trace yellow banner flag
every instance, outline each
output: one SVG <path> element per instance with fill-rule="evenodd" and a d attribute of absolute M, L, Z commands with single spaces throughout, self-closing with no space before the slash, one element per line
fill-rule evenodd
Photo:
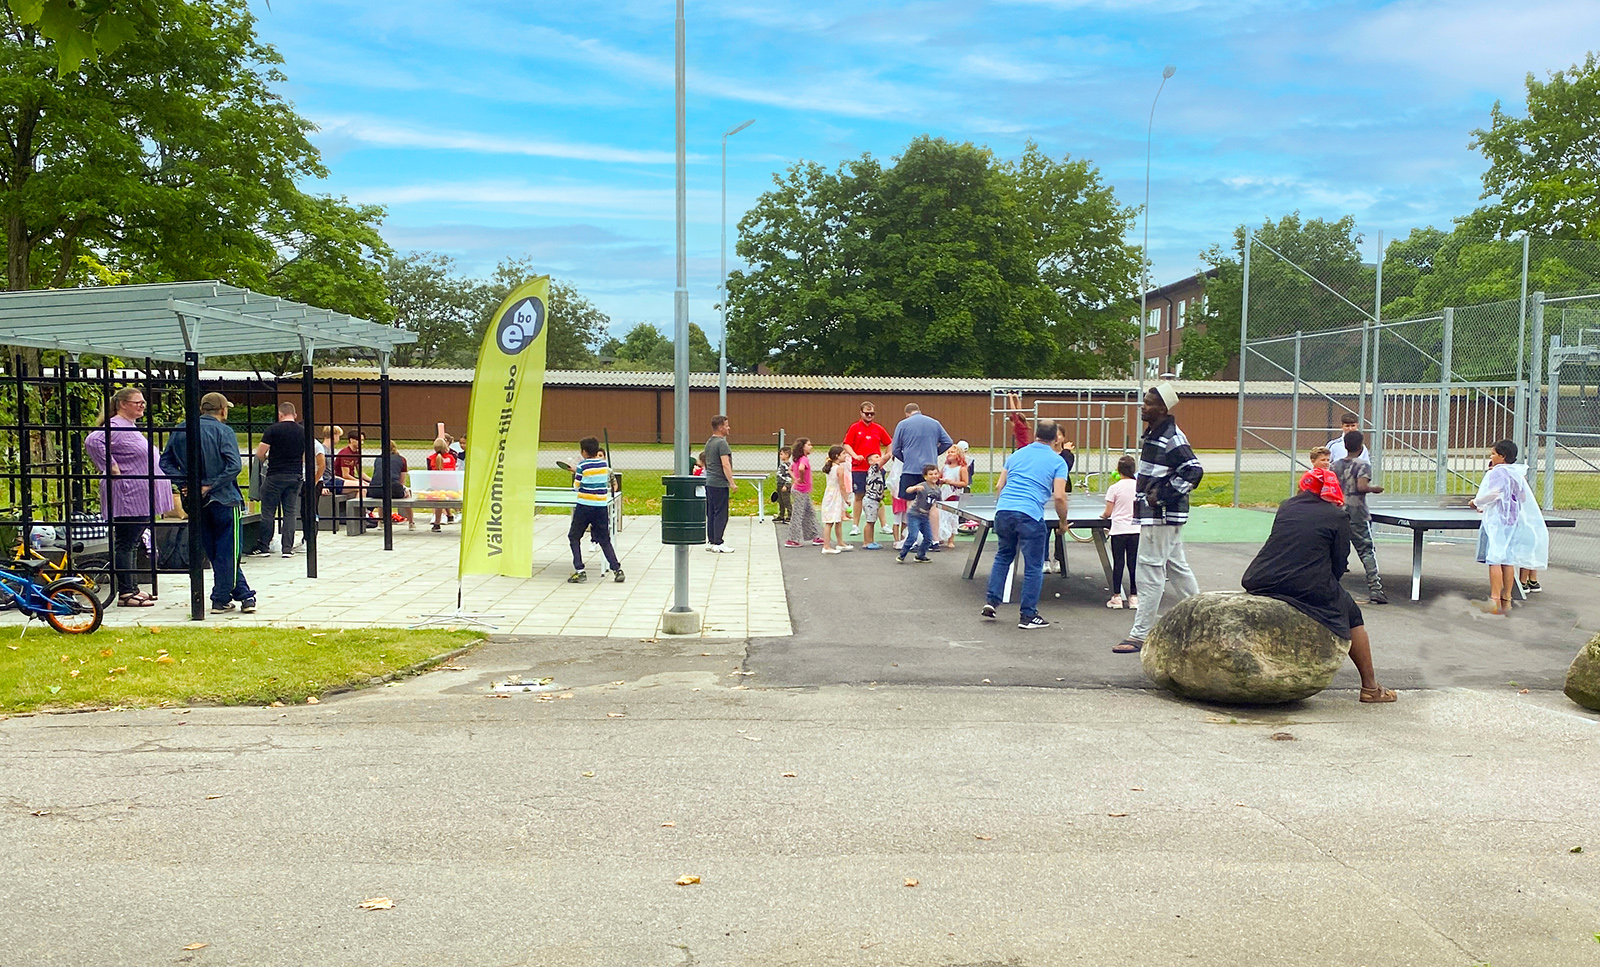
<path fill-rule="evenodd" d="M 540 421 L 547 346 L 549 276 L 540 276 L 512 290 L 490 320 L 479 354 L 469 407 L 459 574 L 484 573 L 526 578 L 531 576 Z"/>

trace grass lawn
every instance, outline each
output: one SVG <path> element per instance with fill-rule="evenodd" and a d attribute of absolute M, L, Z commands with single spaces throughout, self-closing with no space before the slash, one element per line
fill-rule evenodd
<path fill-rule="evenodd" d="M 33 629 L 25 638 L 6 633 L 0 653 L 0 714 L 49 709 L 124 707 L 297 703 L 335 688 L 353 687 L 479 640 L 481 635 L 469 631 L 377 629 L 175 628 L 104 628 L 90 636 L 62 636 Z"/>

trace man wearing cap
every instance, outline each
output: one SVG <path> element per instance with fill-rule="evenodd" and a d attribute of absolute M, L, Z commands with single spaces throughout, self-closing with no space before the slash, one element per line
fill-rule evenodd
<path fill-rule="evenodd" d="M 1164 591 L 1170 583 L 1180 600 L 1198 593 L 1198 583 L 1187 564 L 1180 531 L 1189 516 L 1189 495 L 1204 476 L 1202 467 L 1172 415 L 1179 398 L 1175 389 L 1164 381 L 1151 388 L 1144 397 L 1141 416 L 1147 427 L 1143 436 L 1133 515 L 1141 530 L 1136 576 L 1141 593 L 1134 625 L 1128 636 L 1113 648 L 1114 653 L 1138 653 L 1157 619 Z"/>
<path fill-rule="evenodd" d="M 192 431 L 198 433 L 200 494 L 183 493 L 192 526 L 198 526 L 202 547 L 213 568 L 212 613 L 226 613 L 238 609 L 247 614 L 256 611 L 256 594 L 248 585 L 240 567 L 239 523 L 244 499 L 236 481 L 242 466 L 236 433 L 224 422 L 231 404 L 222 393 L 209 393 L 201 398 L 199 425 L 174 427 L 160 461 L 162 473 L 181 482 L 189 481 L 187 434 Z"/>

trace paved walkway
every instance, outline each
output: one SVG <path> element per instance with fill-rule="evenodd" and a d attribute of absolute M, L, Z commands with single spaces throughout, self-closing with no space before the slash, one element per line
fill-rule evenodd
<path fill-rule="evenodd" d="M 394 552 L 383 552 L 381 531 L 357 537 L 319 534 L 319 579 L 306 578 L 304 556 L 244 559 L 245 574 L 260 596 L 256 614 L 208 615 L 207 621 L 225 625 L 348 627 L 401 627 L 417 623 L 424 614 L 450 613 L 456 608 L 458 527 L 450 526 L 437 535 L 420 523 L 416 532 L 397 527 Z M 539 515 L 535 527 L 534 574 L 528 579 L 473 575 L 463 582 L 465 611 L 503 615 L 490 620 L 500 633 L 597 637 L 655 637 L 662 612 L 672 603 L 673 549 L 660 543 L 659 517 L 631 517 L 613 540 L 628 579 L 620 585 L 600 576 L 605 564 L 594 544 L 584 543 L 590 581 L 576 586 L 565 583 L 572 570 L 565 515 Z M 703 613 L 702 638 L 742 638 L 792 634 L 774 525 L 734 517 L 725 536 L 734 554 L 712 554 L 697 548 L 691 556 L 691 606 Z M 159 605 L 152 608 L 108 608 L 105 621 L 108 626 L 175 624 L 188 621 L 187 579 L 180 575 L 163 575 Z M 21 616 L 6 614 L 0 622 L 16 625 Z"/>

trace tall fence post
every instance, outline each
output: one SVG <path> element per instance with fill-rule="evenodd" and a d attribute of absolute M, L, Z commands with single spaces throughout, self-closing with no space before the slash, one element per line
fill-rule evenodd
<path fill-rule="evenodd" d="M 1358 415 L 1370 418 L 1368 407 L 1368 350 L 1369 334 L 1372 329 L 1381 319 L 1383 266 L 1384 256 L 1383 234 L 1379 230 L 1374 309 L 1370 321 L 1364 317 L 1362 321 L 1362 339 L 1360 365 L 1360 379 Z"/>
<path fill-rule="evenodd" d="M 1243 289 L 1242 294 L 1238 375 L 1239 384 L 1237 412 L 1235 466 L 1232 506 L 1238 507 L 1240 503 L 1243 449 L 1245 445 L 1245 421 L 1246 365 L 1248 350 L 1249 297 L 1250 281 L 1250 257 L 1252 245 L 1252 235 L 1247 230 L 1244 241 L 1243 264 Z"/>
<path fill-rule="evenodd" d="M 1530 431 L 1528 435 L 1530 472 L 1536 476 L 1541 472 L 1540 461 L 1540 449 L 1536 444 L 1536 429 L 1542 424 L 1543 396 L 1542 390 L 1545 347 L 1544 342 L 1544 292 L 1534 292 L 1531 298 L 1532 336 L 1531 343 L 1527 422 Z M 1554 468 L 1544 467 L 1545 473 Z"/>
<path fill-rule="evenodd" d="M 1445 495 L 1448 481 L 1451 405 L 1452 363 L 1454 309 L 1448 307 L 1443 310 L 1442 345 L 1439 369 L 1439 397 L 1437 409 L 1435 488 L 1436 495 Z"/>
<path fill-rule="evenodd" d="M 1528 302 L 1529 235 L 1524 233 L 1522 243 L 1522 262 L 1516 371 L 1515 380 L 1519 388 L 1516 398 L 1516 407 L 1513 417 L 1513 438 L 1522 453 L 1528 454 L 1533 438 L 1527 423 L 1526 395 L 1522 390 L 1525 374 Z"/>
<path fill-rule="evenodd" d="M 1556 428 L 1559 421 L 1559 354 L 1562 343 L 1561 336 L 1553 336 L 1550 341 L 1548 374 L 1549 384 L 1549 402 L 1545 409 L 1544 455 L 1545 461 L 1543 484 L 1544 500 L 1543 505 L 1546 510 L 1553 509 L 1556 478 Z"/>
<path fill-rule="evenodd" d="M 1383 443 L 1386 418 L 1383 393 L 1376 382 L 1373 387 L 1371 420 L 1372 438 L 1369 444 L 1369 452 L 1372 469 L 1373 483 L 1382 485 L 1383 473 Z"/>
<path fill-rule="evenodd" d="M 1300 418 L 1300 392 L 1302 361 L 1302 330 L 1296 330 L 1294 340 L 1294 354 L 1290 432 L 1291 436 L 1289 451 L 1289 493 L 1294 494 L 1296 485 L 1295 477 L 1299 450 L 1298 437 Z"/>

